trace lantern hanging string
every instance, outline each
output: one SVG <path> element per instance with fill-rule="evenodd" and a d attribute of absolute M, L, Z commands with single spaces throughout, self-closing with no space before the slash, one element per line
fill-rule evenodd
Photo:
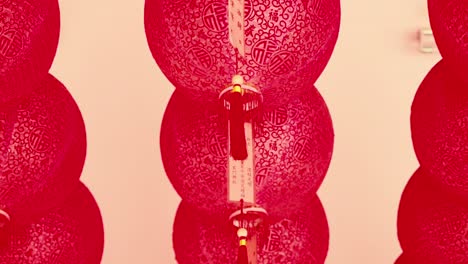
<path fill-rule="evenodd" d="M 240 201 L 240 208 L 241 214 L 239 226 L 237 233 L 238 239 L 239 239 L 238 258 L 238 264 L 248 264 L 248 257 L 247 242 L 248 230 L 247 232 L 246 219 L 243 217 L 245 216 L 244 211 L 244 202 L 242 198 Z"/>

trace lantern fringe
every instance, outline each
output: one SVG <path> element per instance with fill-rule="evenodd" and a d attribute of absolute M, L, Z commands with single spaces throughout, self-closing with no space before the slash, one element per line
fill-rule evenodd
<path fill-rule="evenodd" d="M 247 247 L 244 242 L 244 244 L 239 246 L 238 253 L 238 264 L 248 264 L 248 254 Z M 246 239 L 242 240 L 241 241 L 246 241 L 244 240 Z"/>

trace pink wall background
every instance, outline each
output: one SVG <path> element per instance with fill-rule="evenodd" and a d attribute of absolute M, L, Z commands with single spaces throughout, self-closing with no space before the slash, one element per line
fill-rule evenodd
<path fill-rule="evenodd" d="M 144 32 L 143 19 L 144 1 L 81 0 L 77 1 L 61 1 L 62 30 L 59 48 L 52 71 L 69 89 L 80 106 L 87 126 L 88 142 L 88 154 L 82 178 L 92 191 L 101 207 L 106 231 L 106 243 L 103 264 L 152 263 L 175 263 L 171 239 L 173 218 L 180 199 L 172 188 L 164 172 L 159 151 L 159 131 L 163 112 L 173 89 L 155 64 L 148 49 Z M 439 59 L 439 54 L 420 54 L 417 49 L 416 33 L 419 27 L 429 26 L 425 0 L 374 1 L 370 0 L 343 0 L 341 32 L 332 58 L 317 84 L 329 107 L 334 123 L 336 137 L 334 154 L 329 172 L 319 193 L 326 210 L 330 226 L 331 241 L 327 264 L 355 263 L 359 264 L 392 263 L 400 252 L 396 235 L 396 215 L 399 199 L 405 183 L 418 166 L 412 147 L 409 124 L 410 106 L 416 90 L 425 75 Z"/>

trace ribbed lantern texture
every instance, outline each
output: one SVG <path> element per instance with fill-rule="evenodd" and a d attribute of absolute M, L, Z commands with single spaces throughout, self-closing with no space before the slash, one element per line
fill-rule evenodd
<path fill-rule="evenodd" d="M 103 225 L 99 209 L 92 195 L 79 180 L 84 164 L 87 148 L 85 125 L 80 111 L 72 96 L 61 82 L 48 73 L 56 52 L 60 28 L 60 15 L 57 0 L 19 1 L 1 0 L 0 6 L 0 180 L 0 263 L 19 263 L 57 264 L 65 263 L 96 264 L 100 263 L 103 249 Z"/>
<path fill-rule="evenodd" d="M 236 130 L 228 125 L 240 121 L 233 118 L 234 100 L 229 116 L 218 99 L 220 92 L 230 85 L 234 76 L 240 75 L 247 84 L 257 89 L 263 96 L 261 107 L 253 111 L 254 157 L 254 179 L 256 204 L 268 210 L 269 232 L 264 230 L 258 239 L 258 263 L 324 263 L 328 247 L 328 226 L 324 211 L 316 194 L 325 176 L 332 156 L 334 133 L 328 108 L 314 84 L 329 60 L 337 39 L 340 21 L 340 0 L 313 1 L 305 0 L 286 1 L 244 0 L 243 36 L 245 51 L 244 55 L 231 44 L 228 17 L 230 0 L 216 1 L 199 0 L 189 1 L 145 0 L 145 29 L 150 50 L 160 69 L 175 87 L 175 91 L 167 107 L 162 125 L 160 142 L 162 159 L 168 177 L 182 199 L 174 225 L 174 246 L 178 263 L 235 263 L 239 246 L 235 228 L 228 225 L 228 216 L 240 206 L 228 201 L 228 155 L 245 155 L 244 150 L 228 141 L 228 131 Z M 240 136 L 236 131 L 230 140 L 234 141 Z"/>
<path fill-rule="evenodd" d="M 468 49 L 467 40 L 468 2 L 455 0 L 429 0 L 428 4 L 431 23 L 437 45 L 442 55 L 443 59 L 435 65 L 425 78 L 416 93 L 411 109 L 411 128 L 413 144 L 420 166 L 407 185 L 401 199 L 398 215 L 398 237 L 405 256 L 411 256 L 411 263 L 438 264 L 461 264 L 468 263 L 468 244 L 467 240 L 468 204 L 468 80 L 466 76 L 468 69 L 467 59 Z"/>

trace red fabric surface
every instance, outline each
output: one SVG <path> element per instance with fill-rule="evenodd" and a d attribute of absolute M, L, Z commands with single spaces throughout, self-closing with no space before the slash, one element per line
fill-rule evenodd
<path fill-rule="evenodd" d="M 269 229 L 258 237 L 258 259 L 260 264 L 299 263 L 323 264 L 328 251 L 329 235 L 328 225 L 325 213 L 318 197 L 314 195 L 312 198 L 305 199 L 301 205 L 302 209 L 296 211 L 292 210 L 288 212 L 289 216 L 271 224 Z M 210 217 L 194 209 L 183 201 L 178 209 L 174 224 L 173 242 L 176 258 L 179 264 L 192 264 L 209 263 L 216 264 L 235 263 L 237 256 L 238 241 L 235 230 L 225 222 Z"/>
<path fill-rule="evenodd" d="M 233 75 L 241 74 L 247 82 L 252 83 L 260 89 L 265 96 L 265 101 L 272 105 L 282 105 L 313 85 L 327 64 L 336 43 L 340 21 L 340 0 L 317 1 L 299 0 L 286 1 L 246 0 L 245 38 L 246 48 L 246 58 L 239 58 L 229 41 L 227 10 L 228 0 L 216 1 L 201 0 L 185 1 L 163 0 L 146 0 L 145 11 L 145 26 L 148 43 L 154 58 L 162 71 L 171 82 L 179 89 L 195 100 L 204 101 L 216 101 L 219 92 L 229 84 Z"/>
<path fill-rule="evenodd" d="M 412 256 L 407 253 L 403 252 L 397 259 L 394 263 L 395 264 L 424 264 L 428 263 L 424 258 L 420 257 L 419 258 L 417 257 Z"/>
<path fill-rule="evenodd" d="M 58 43 L 60 27 L 60 14 L 57 0 L 0 0 L 0 104 L 13 100 L 21 96 L 29 94 L 33 88 L 37 87 L 39 82 L 46 77 L 55 56 Z"/>
<path fill-rule="evenodd" d="M 416 154 L 421 165 L 430 172 L 432 178 L 436 179 L 438 183 L 453 192 L 468 199 L 468 84 L 463 84 L 451 71 L 447 66 L 447 62 L 443 60 L 434 67 L 425 78 L 418 90 L 414 99 L 411 110 L 411 123 L 412 137 Z"/>
<path fill-rule="evenodd" d="M 273 111 L 264 111 L 262 120 L 257 125 L 255 131 L 255 183 L 257 203 L 267 209 L 272 216 L 281 216 L 284 210 L 293 210 L 301 204 L 302 199 L 315 193 L 324 179 L 332 156 L 334 135 L 331 119 L 326 105 L 316 88 L 311 88 L 304 94 L 287 105 L 280 107 Z M 195 104 L 176 90 L 167 107 L 162 124 L 160 143 L 162 159 L 167 175 L 179 195 L 189 203 L 198 207 L 211 214 L 221 214 L 230 213 L 235 207 L 227 205 L 227 123 L 219 116 L 222 112 L 217 104 Z"/>
<path fill-rule="evenodd" d="M 457 73 L 468 82 L 468 27 L 468 1 L 464 0 L 428 0 L 429 14 L 431 25 L 437 45 L 442 55 L 449 63 L 453 71 Z"/>
<path fill-rule="evenodd" d="M 401 199 L 398 214 L 398 235 L 401 246 L 404 252 L 409 254 L 419 261 L 414 263 L 434 264 L 464 264 L 468 263 L 468 242 L 467 238 L 468 208 L 468 204 L 440 188 L 433 182 L 431 182 L 428 174 L 420 168 L 411 178 L 404 191 Z"/>
<path fill-rule="evenodd" d="M 86 134 L 83 120 L 79 109 L 69 92 L 57 79 L 50 75 L 29 97 L 24 98 L 21 102 L 0 105 L 0 208 L 10 214 L 12 221 L 25 221 L 32 215 L 43 212 L 62 202 L 67 195 L 75 188 L 81 174 L 86 154 Z"/>
<path fill-rule="evenodd" d="M 0 249 L 0 263 L 31 264 L 100 264 L 102 255 L 104 243 L 104 235 L 102 218 L 97 204 L 92 195 L 89 191 L 83 184 L 79 184 L 75 190 L 72 190 L 71 194 L 64 204 L 24 225 L 13 225 L 10 241 L 7 247 Z"/>

